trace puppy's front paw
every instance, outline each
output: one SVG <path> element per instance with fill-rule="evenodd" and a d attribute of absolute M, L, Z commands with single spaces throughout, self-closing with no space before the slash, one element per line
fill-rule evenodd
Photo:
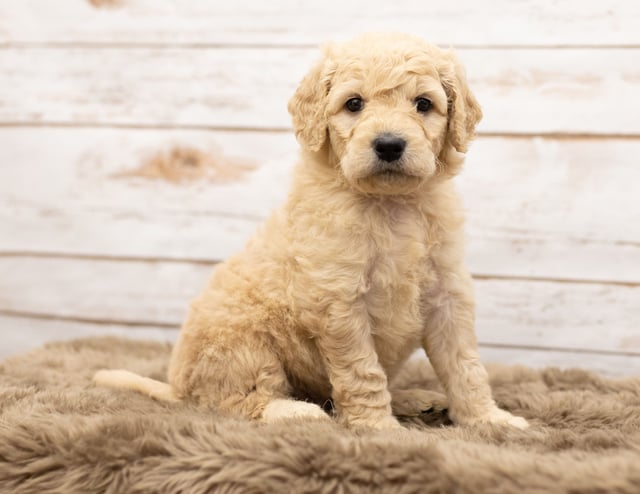
<path fill-rule="evenodd" d="M 488 420 L 490 423 L 507 425 L 513 427 L 521 429 L 525 429 L 529 427 L 528 422 L 524 418 L 512 415 L 511 413 L 496 407 L 489 413 Z"/>
<path fill-rule="evenodd" d="M 374 418 L 372 417 L 350 417 L 343 420 L 346 425 L 351 428 L 368 428 L 378 430 L 394 430 L 405 429 L 394 416 L 387 416 Z"/>
<path fill-rule="evenodd" d="M 404 429 L 404 427 L 400 424 L 396 418 L 392 416 L 388 416 L 381 420 L 379 420 L 368 426 L 378 430 L 387 430 L 392 429 L 390 430 Z"/>
<path fill-rule="evenodd" d="M 508 412 L 497 407 L 493 407 L 491 410 L 482 414 L 474 415 L 463 415 L 451 414 L 455 423 L 461 425 L 473 425 L 483 423 L 489 423 L 514 427 L 520 429 L 525 429 L 529 427 L 528 421 L 521 417 L 515 416 Z"/>

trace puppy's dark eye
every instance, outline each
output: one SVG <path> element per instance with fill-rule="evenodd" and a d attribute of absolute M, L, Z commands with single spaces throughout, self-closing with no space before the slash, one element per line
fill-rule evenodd
<path fill-rule="evenodd" d="M 432 107 L 432 103 L 429 99 L 420 97 L 422 98 L 416 98 L 416 108 L 418 112 L 424 113 L 428 112 L 431 108 Z"/>
<path fill-rule="evenodd" d="M 346 109 L 351 112 L 357 112 L 361 111 L 364 107 L 364 102 L 361 98 L 357 97 L 356 97 L 349 99 L 345 104 Z"/>

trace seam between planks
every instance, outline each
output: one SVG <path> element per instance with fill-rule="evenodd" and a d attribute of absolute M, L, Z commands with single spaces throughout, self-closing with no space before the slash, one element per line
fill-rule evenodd
<path fill-rule="evenodd" d="M 219 259 L 193 258 L 186 258 L 155 256 L 148 257 L 142 256 L 127 256 L 94 254 L 42 252 L 0 251 L 0 258 L 23 258 L 56 259 L 105 262 L 142 263 L 167 263 L 201 265 L 213 267 L 225 260 Z M 535 283 L 558 283 L 580 285 L 618 286 L 629 288 L 640 288 L 640 281 L 635 282 L 614 280 L 544 277 L 516 275 L 506 275 L 479 273 L 472 273 L 473 279 L 483 281 L 523 281 Z"/>
<path fill-rule="evenodd" d="M 136 327 L 154 329 L 159 328 L 179 330 L 179 324 L 147 321 L 133 321 L 113 319 L 109 320 L 84 317 L 52 315 L 48 314 L 5 310 L 0 310 L 0 316 L 16 318 L 17 319 L 30 319 L 51 321 L 81 323 L 90 324 L 101 326 L 115 326 Z M 490 348 L 510 350 L 542 351 L 553 352 L 585 354 L 615 356 L 626 357 L 640 357 L 640 352 L 636 352 L 592 349 L 530 345 L 502 344 L 487 342 L 479 342 L 478 346 L 482 348 Z"/>
<path fill-rule="evenodd" d="M 0 309 L 0 316 L 12 317 L 19 319 L 31 319 L 53 321 L 81 323 L 91 324 L 103 326 L 117 325 L 122 326 L 133 327 L 164 328 L 179 329 L 180 324 L 152 321 L 138 321 L 114 319 L 100 319 L 88 317 L 59 315 L 53 314 L 24 311 L 19 311 Z"/>
<path fill-rule="evenodd" d="M 6 50 L 11 49 L 31 48 L 38 49 L 126 49 L 176 49 L 193 50 L 226 49 L 250 50 L 261 49 L 314 49 L 326 41 L 320 41 L 316 43 L 235 43 L 209 42 L 199 43 L 195 42 L 175 43 L 149 42 L 88 42 L 84 41 L 20 42 L 5 41 L 0 43 L 0 49 Z M 633 43 L 625 44 L 500 44 L 448 44 L 438 43 L 441 48 L 453 48 L 459 50 L 490 50 L 494 51 L 505 50 L 513 51 L 520 50 L 633 50 L 640 49 L 640 44 Z M 336 37 L 326 37 L 327 41 Z"/>
<path fill-rule="evenodd" d="M 602 285 L 627 287 L 628 288 L 635 288 L 640 287 L 640 281 L 636 282 L 621 281 L 615 280 L 584 279 L 568 278 L 543 277 L 514 275 L 496 275 L 476 273 L 472 273 L 472 275 L 475 280 L 489 281 L 518 281 L 537 282 L 541 283 L 548 282 L 568 284 Z"/>
<path fill-rule="evenodd" d="M 144 130 L 185 130 L 223 132 L 285 133 L 293 133 L 292 127 L 280 126 L 265 127 L 247 126 L 231 126 L 196 124 L 148 124 L 126 123 L 78 122 L 66 122 L 44 121 L 32 122 L 10 121 L 0 121 L 0 129 L 9 128 L 58 128 L 81 129 L 121 129 Z M 557 140 L 640 140 L 640 133 L 595 133 L 573 132 L 493 132 L 478 131 L 475 136 L 489 138 L 512 138 L 516 139 L 529 138 L 541 138 Z"/>
<path fill-rule="evenodd" d="M 516 345 L 484 342 L 480 342 L 479 346 L 484 348 L 507 349 L 520 349 L 534 351 L 552 351 L 568 353 L 605 355 L 616 356 L 640 357 L 640 352 L 607 350 L 577 348 L 565 347 L 549 347 L 537 345 Z"/>
<path fill-rule="evenodd" d="M 148 263 L 165 263 L 188 264 L 214 266 L 222 262 L 221 260 L 201 258 L 184 258 L 164 256 L 154 256 L 150 257 L 140 256 L 121 256 L 117 255 L 72 253 L 12 251 L 0 252 L 0 258 L 26 258 L 49 259 L 82 260 L 111 262 Z"/>

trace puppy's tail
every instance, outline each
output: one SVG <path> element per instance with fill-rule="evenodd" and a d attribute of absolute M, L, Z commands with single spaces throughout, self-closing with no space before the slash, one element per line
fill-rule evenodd
<path fill-rule="evenodd" d="M 126 370 L 100 370 L 94 375 L 93 380 L 97 385 L 119 389 L 127 389 L 137 391 L 157 400 L 173 402 L 181 401 L 170 384 L 144 377 Z"/>

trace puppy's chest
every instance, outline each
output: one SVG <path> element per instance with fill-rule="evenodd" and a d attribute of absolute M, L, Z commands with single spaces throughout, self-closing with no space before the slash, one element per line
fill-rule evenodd
<path fill-rule="evenodd" d="M 422 291 L 433 275 L 429 258 L 430 245 L 428 231 L 421 223 L 413 218 L 409 218 L 388 226 L 387 232 L 374 240 L 374 250 L 365 280 L 367 284 L 364 299 L 374 334 L 377 339 L 397 341 L 398 345 L 406 337 L 410 337 L 420 334 L 422 326 L 420 304 Z"/>

